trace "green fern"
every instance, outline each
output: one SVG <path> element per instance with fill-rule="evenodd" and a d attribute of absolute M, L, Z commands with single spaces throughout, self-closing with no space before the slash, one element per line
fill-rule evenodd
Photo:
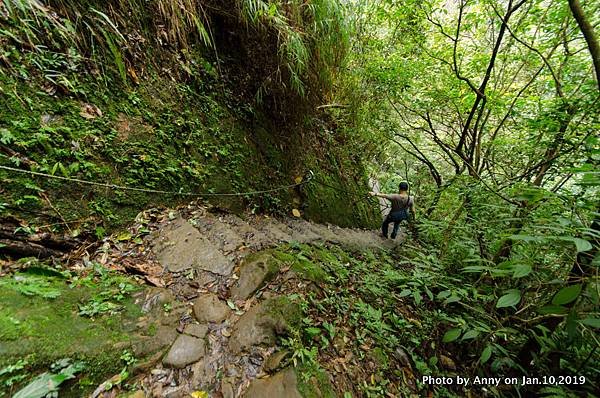
<path fill-rule="evenodd" d="M 37 296 L 48 299 L 55 299 L 61 295 L 61 291 L 52 285 L 51 281 L 48 278 L 41 276 L 18 273 L 11 279 L 0 280 L 0 286 L 2 286 L 16 291 L 27 296 Z"/>

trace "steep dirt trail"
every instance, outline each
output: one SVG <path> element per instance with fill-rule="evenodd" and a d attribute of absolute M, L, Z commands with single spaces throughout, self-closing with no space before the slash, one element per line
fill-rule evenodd
<path fill-rule="evenodd" d="M 144 275 L 149 282 L 158 287 L 137 298 L 148 315 L 140 319 L 141 328 L 151 325 L 161 308 L 169 308 L 169 317 L 161 316 L 160 324 L 154 335 L 148 337 L 147 343 L 134 348 L 138 356 L 150 356 L 147 361 L 138 366 L 141 389 L 138 396 L 157 397 L 189 397 L 193 391 L 207 391 L 211 397 L 299 397 L 297 376 L 291 368 L 279 369 L 287 353 L 276 350 L 277 335 L 284 331 L 286 314 L 295 310 L 277 293 L 284 290 L 284 285 L 294 284 L 296 288 L 308 288 L 311 283 L 297 277 L 293 270 L 267 249 L 283 244 L 335 244 L 349 249 L 366 250 L 392 249 L 402 243 L 403 235 L 394 241 L 381 238 L 378 231 L 355 229 L 313 223 L 297 218 L 282 219 L 248 214 L 240 216 L 218 211 L 194 203 L 177 210 L 150 210 L 140 214 L 126 236 L 135 236 L 144 230 L 144 239 L 125 239 L 121 242 L 104 245 L 94 259 L 108 266 Z M 94 396 L 104 396 L 100 387 Z"/>

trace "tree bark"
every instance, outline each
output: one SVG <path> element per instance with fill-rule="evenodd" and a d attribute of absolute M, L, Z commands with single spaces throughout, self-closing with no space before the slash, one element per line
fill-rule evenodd
<path fill-rule="evenodd" d="M 569 4 L 572 14 L 578 25 L 586 41 L 589 51 L 591 55 L 595 71 L 599 92 L 600 90 L 600 46 L 595 35 L 594 29 L 585 15 L 579 0 L 569 0 Z"/>

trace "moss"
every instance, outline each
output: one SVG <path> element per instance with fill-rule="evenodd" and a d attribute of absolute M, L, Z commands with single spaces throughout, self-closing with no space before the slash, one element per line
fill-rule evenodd
<path fill-rule="evenodd" d="M 316 366 L 302 365 L 295 369 L 298 381 L 298 389 L 303 398 L 335 398 L 336 394 L 334 389 L 329 380 L 327 373 L 323 369 L 317 368 Z"/>
<path fill-rule="evenodd" d="M 141 311 L 131 297 L 122 300 L 123 310 L 113 315 L 107 315 L 90 318 L 78 315 L 79 305 L 84 303 L 101 292 L 102 287 L 96 285 L 75 287 L 67 284 L 65 279 L 46 276 L 47 286 L 60 294 L 54 299 L 44 298 L 39 295 L 27 296 L 6 284 L 0 284 L 0 367 L 13 363 L 21 359 L 27 359 L 29 371 L 32 375 L 47 370 L 50 364 L 62 358 L 71 358 L 81 360 L 86 364 L 82 380 L 88 380 L 90 385 L 96 385 L 107 377 L 120 371 L 123 365 L 119 359 L 123 349 L 130 346 L 134 337 L 130 334 Z M 61 390 L 61 396 L 82 396 L 81 387 L 75 383 L 70 383 L 65 390 Z M 1 278 L 4 283 L 10 277 Z"/>
<path fill-rule="evenodd" d="M 290 264 L 294 262 L 296 258 L 291 254 L 279 249 L 273 251 L 273 256 L 280 261 L 285 263 L 289 263 Z"/>
<path fill-rule="evenodd" d="M 380 367 L 384 369 L 387 369 L 389 362 L 389 357 L 383 349 L 379 347 L 377 347 L 372 350 L 371 350 L 369 354 L 373 361 Z"/>
<path fill-rule="evenodd" d="M 300 305 L 287 296 L 278 296 L 269 299 L 265 304 L 266 313 L 270 315 L 274 319 L 282 323 L 281 328 L 283 330 L 296 330 L 301 327 L 303 315 Z"/>
<path fill-rule="evenodd" d="M 322 282 L 326 280 L 329 274 L 323 269 L 321 265 L 308 260 L 302 259 L 297 259 L 293 265 L 291 269 L 303 277 L 310 280 L 314 282 Z"/>

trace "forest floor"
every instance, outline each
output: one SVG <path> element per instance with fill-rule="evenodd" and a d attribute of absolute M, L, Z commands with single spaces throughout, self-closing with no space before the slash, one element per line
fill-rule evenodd
<path fill-rule="evenodd" d="M 66 396 L 77 396 L 85 389 L 93 398 L 122 396 L 151 397 L 262 397 L 405 396 L 417 393 L 413 367 L 422 364 L 406 347 L 418 343 L 411 328 L 424 326 L 410 306 L 402 306 L 401 281 L 412 280 L 410 262 L 401 260 L 403 234 L 395 240 L 382 239 L 379 232 L 306 222 L 299 218 L 282 219 L 246 214 L 239 216 L 195 203 L 175 209 L 150 209 L 139 214 L 131 227 L 104 239 L 101 245 L 80 248 L 61 260 L 64 265 L 60 282 L 53 273 L 29 271 L 49 268 L 23 261 L 1 268 L 0 288 L 13 288 L 13 294 L 26 293 L 29 281 L 58 293 L 45 296 L 37 291 L 27 295 L 30 309 L 65 314 L 58 320 L 46 319 L 47 323 L 61 323 L 57 335 L 26 323 L 33 318 L 22 298 L 0 302 L 3 318 L 14 327 L 13 335 L 0 333 L 0 351 L 13 361 L 0 372 L 0 382 L 14 391 L 32 378 L 23 369 L 39 373 L 41 363 L 52 364 L 55 374 L 66 371 L 69 380 L 60 392 Z M 81 360 L 82 377 L 76 380 L 64 358 Z M 457 368 L 449 354 L 439 357 L 445 368 Z M 53 354 L 37 355 L 40 345 Z M 63 370 L 55 365 L 63 359 Z"/>

